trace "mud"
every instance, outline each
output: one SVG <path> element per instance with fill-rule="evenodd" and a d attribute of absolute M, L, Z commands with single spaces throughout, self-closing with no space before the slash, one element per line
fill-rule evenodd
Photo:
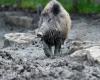
<path fill-rule="evenodd" d="M 32 33 L 35 32 L 31 29 L 26 29 L 20 26 L 20 27 L 13 26 L 6 24 L 5 25 L 4 17 L 3 13 L 0 13 L 0 80 L 100 80 L 100 63 L 97 61 L 93 60 L 89 60 L 87 56 L 77 57 L 71 57 L 70 55 L 76 51 L 96 45 L 96 46 L 100 46 L 100 16 L 95 15 L 91 17 L 88 16 L 88 17 L 84 15 L 85 16 L 79 16 L 73 15 L 72 18 L 73 24 L 72 29 L 69 35 L 69 38 L 67 39 L 65 43 L 62 47 L 62 55 L 59 56 L 54 58 L 54 59 L 47 58 L 44 54 L 41 40 L 39 38 L 35 38 L 32 43 L 33 44 L 27 45 L 26 46 L 26 47 L 19 44 L 15 45 L 11 46 L 13 45 L 3 46 L 5 45 L 5 43 L 4 35 L 8 33 L 15 32 L 19 32 L 30 33 L 34 35 L 36 35 Z M 7 45 L 7 42 L 6 44 Z"/>

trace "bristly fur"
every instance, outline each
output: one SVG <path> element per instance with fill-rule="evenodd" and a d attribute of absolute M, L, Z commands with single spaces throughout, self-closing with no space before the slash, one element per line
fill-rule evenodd
<path fill-rule="evenodd" d="M 60 6 L 59 5 L 55 3 L 52 8 L 51 10 L 52 12 L 55 16 L 60 13 Z"/>
<path fill-rule="evenodd" d="M 71 21 L 70 16 L 69 14 L 57 0 L 51 0 L 45 7 L 42 12 L 41 15 L 39 22 L 39 30 L 38 34 L 39 34 L 43 42 L 43 46 L 44 52 L 47 57 L 52 57 L 53 55 L 57 56 L 55 55 L 60 55 L 61 47 L 62 44 L 64 44 L 64 42 L 67 37 L 71 27 Z M 54 49 L 52 52 L 52 48 L 54 45 Z"/>
<path fill-rule="evenodd" d="M 46 42 L 46 44 L 51 45 L 51 46 L 56 45 L 61 42 L 63 45 L 64 39 L 65 41 L 64 34 L 62 32 L 57 30 L 52 29 L 47 31 L 46 31 L 44 35 L 43 36 L 42 40 Z"/>

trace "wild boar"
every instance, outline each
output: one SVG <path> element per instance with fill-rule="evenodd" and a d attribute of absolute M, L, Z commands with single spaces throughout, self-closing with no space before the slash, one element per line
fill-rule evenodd
<path fill-rule="evenodd" d="M 56 0 L 51 0 L 45 7 L 41 13 L 40 19 L 39 22 L 39 29 L 37 35 L 37 36 L 41 37 L 41 38 L 43 42 L 44 52 L 47 57 L 51 57 L 60 55 L 61 51 L 61 46 L 67 38 L 69 32 L 71 27 L 71 19 L 69 13 L 65 10 L 61 4 L 61 3 Z M 52 46 L 53 46 L 55 47 L 54 52 L 53 54 L 52 50 Z"/>

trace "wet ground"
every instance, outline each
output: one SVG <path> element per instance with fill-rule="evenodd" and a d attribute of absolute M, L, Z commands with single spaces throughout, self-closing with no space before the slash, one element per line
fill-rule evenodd
<path fill-rule="evenodd" d="M 34 39 L 32 44 L 31 45 L 27 45 L 27 47 L 19 45 L 17 46 L 8 46 L 4 47 L 4 42 L 5 40 L 3 35 L 12 32 L 22 32 L 29 33 L 33 30 L 20 27 L 22 26 L 18 27 L 9 25 L 4 23 L 4 17 L 3 13 L 0 13 L 0 80 L 100 80 L 100 64 L 96 61 L 90 62 L 87 57 L 88 56 L 78 57 L 72 57 L 69 55 L 67 54 L 72 54 L 73 52 L 82 48 L 84 48 L 95 45 L 100 45 L 100 15 L 86 16 L 80 15 L 72 15 L 72 20 L 73 26 L 72 24 L 72 29 L 69 35 L 69 38 L 62 47 L 62 53 L 64 53 L 62 56 L 56 57 L 53 59 L 47 58 L 44 54 L 41 41 L 38 39 Z M 72 45 L 76 43 L 78 43 L 78 45 L 74 46 Z"/>

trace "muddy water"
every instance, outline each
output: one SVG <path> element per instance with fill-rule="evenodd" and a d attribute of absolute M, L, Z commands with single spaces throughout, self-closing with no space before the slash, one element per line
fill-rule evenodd
<path fill-rule="evenodd" d="M 42 44 L 40 43 L 38 43 L 38 39 L 36 39 L 37 42 L 33 45 L 31 45 L 26 48 L 14 47 L 9 46 L 5 48 L 3 48 L 4 40 L 3 35 L 4 37 L 4 34 L 12 32 L 28 32 L 27 29 L 18 28 L 14 26 L 10 26 L 5 24 L 4 22 L 4 18 L 2 13 L 0 13 L 0 49 L 1 47 L 0 52 L 0 80 L 100 80 L 100 63 L 99 65 L 96 61 L 94 64 L 88 62 L 87 58 L 75 58 L 77 57 L 72 58 L 67 55 L 68 56 L 55 57 L 57 58 L 51 59 L 46 57 L 43 52 Z M 72 29 L 69 35 L 69 40 L 76 41 L 74 40 L 78 40 L 82 42 L 86 41 L 89 42 L 93 42 L 99 44 L 100 36 L 100 18 L 96 19 L 93 18 L 95 17 L 77 16 L 71 20 L 73 24 Z M 66 51 L 68 44 L 71 44 L 69 43 L 68 43 L 63 46 L 63 54 L 65 50 Z M 28 30 L 31 31 L 31 30 L 32 29 Z M 13 27 L 13 31 L 12 29 Z"/>

